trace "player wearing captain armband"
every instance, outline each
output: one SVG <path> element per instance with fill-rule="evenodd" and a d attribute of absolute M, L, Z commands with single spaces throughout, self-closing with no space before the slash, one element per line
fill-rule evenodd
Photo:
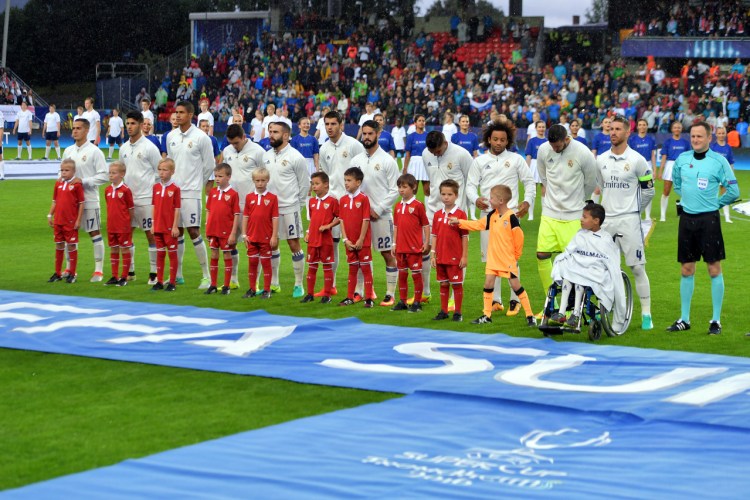
<path fill-rule="evenodd" d="M 629 126 L 628 120 L 621 116 L 614 116 L 610 122 L 611 149 L 597 157 L 597 175 L 598 185 L 602 192 L 602 202 L 607 216 L 602 228 L 611 234 L 623 234 L 616 241 L 635 279 L 635 288 L 640 300 L 642 317 L 642 329 L 649 330 L 653 328 L 650 303 L 650 284 L 645 268 L 646 260 L 640 213 L 652 200 L 654 193 L 652 170 L 642 155 L 628 146 Z"/>

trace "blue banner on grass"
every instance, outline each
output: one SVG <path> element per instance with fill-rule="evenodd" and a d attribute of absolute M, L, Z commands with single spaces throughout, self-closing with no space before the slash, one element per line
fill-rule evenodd
<path fill-rule="evenodd" d="M 408 393 L 420 390 L 498 398 L 595 411 L 618 411 L 644 418 L 750 427 L 750 359 L 743 358 L 574 343 L 560 343 L 547 339 L 519 338 L 366 324 L 354 319 L 334 321 L 270 315 L 263 312 L 240 313 L 191 307 L 9 292 L 0 292 L 0 346 L 171 366 L 281 378 L 300 382 Z"/>
<path fill-rule="evenodd" d="M 749 489 L 745 463 L 750 437 L 745 429 L 647 420 L 615 412 L 588 412 L 492 399 L 430 393 L 419 393 L 398 399 L 252 431 L 6 492 L 6 498 L 128 499 L 133 498 L 431 498 L 745 498 Z"/>

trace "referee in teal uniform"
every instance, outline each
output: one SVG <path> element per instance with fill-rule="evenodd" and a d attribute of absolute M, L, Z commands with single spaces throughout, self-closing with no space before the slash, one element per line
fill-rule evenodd
<path fill-rule="evenodd" d="M 712 135 L 710 125 L 702 122 L 693 125 L 690 129 L 691 151 L 684 152 L 676 160 L 673 170 L 673 182 L 676 193 L 681 196 L 681 211 L 678 235 L 678 260 L 681 264 L 681 316 L 666 330 L 671 331 L 681 331 L 690 329 L 690 310 L 694 287 L 694 278 L 696 263 L 702 257 L 706 263 L 711 280 L 711 292 L 713 309 L 708 334 L 712 335 L 721 334 L 720 318 L 724 293 L 724 283 L 720 261 L 726 259 L 719 212 L 720 208 L 737 200 L 739 196 L 739 189 L 735 175 L 726 159 L 721 155 L 709 149 Z M 720 185 L 727 189 L 723 195 L 719 196 Z"/>

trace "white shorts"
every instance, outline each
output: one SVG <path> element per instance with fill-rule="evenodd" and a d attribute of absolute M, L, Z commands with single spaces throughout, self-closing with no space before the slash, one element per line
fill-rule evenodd
<path fill-rule="evenodd" d="M 189 199 L 181 198 L 180 219 L 179 227 L 185 228 L 190 227 L 201 227 L 202 208 L 200 199 Z"/>
<path fill-rule="evenodd" d="M 308 171 L 309 175 L 311 175 L 316 172 L 315 164 L 314 159 L 310 158 L 306 158 L 307 165 L 308 167 Z"/>
<path fill-rule="evenodd" d="M 675 162 L 674 160 L 667 160 L 665 163 L 662 178 L 663 181 L 672 181 L 672 176 L 673 166 Z"/>
<path fill-rule="evenodd" d="M 430 181 L 426 171 L 424 167 L 423 161 L 421 156 L 411 156 L 408 167 L 408 173 L 412 175 L 419 181 Z"/>
<path fill-rule="evenodd" d="M 280 214 L 279 217 L 278 236 L 279 240 L 283 240 L 298 239 L 304 236 L 300 213 L 300 211 L 296 211 L 288 214 Z"/>
<path fill-rule="evenodd" d="M 100 230 L 100 209 L 92 209 L 84 208 L 81 224 L 81 229 L 88 233 Z"/>
<path fill-rule="evenodd" d="M 339 224 L 331 229 L 332 239 L 333 237 L 334 242 L 335 242 L 341 239 L 341 224 Z"/>
<path fill-rule="evenodd" d="M 542 181 L 537 168 L 537 160 L 535 159 L 531 159 L 530 162 L 530 168 L 536 184 L 543 182 Z"/>
<path fill-rule="evenodd" d="M 152 231 L 153 205 L 144 205 L 142 206 L 135 206 L 134 209 L 131 223 L 131 227 L 143 229 L 145 231 Z"/>
<path fill-rule="evenodd" d="M 391 250 L 393 246 L 393 218 L 392 214 L 382 215 L 378 220 L 370 220 L 372 244 L 372 248 L 378 252 L 382 252 Z"/>
<path fill-rule="evenodd" d="M 641 223 L 640 214 L 631 214 L 627 215 L 614 217 L 607 217 L 601 228 L 605 230 L 613 236 L 617 233 L 624 235 L 615 239 L 615 240 L 625 259 L 625 265 L 630 266 L 640 265 L 646 263 L 644 247 L 644 238 Z"/>

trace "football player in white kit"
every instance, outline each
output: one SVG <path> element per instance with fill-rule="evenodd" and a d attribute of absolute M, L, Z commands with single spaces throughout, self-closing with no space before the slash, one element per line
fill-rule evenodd
<path fill-rule="evenodd" d="M 50 104 L 49 111 L 45 116 L 42 134 L 45 139 L 46 143 L 45 155 L 42 160 L 48 160 L 52 143 L 54 142 L 55 149 L 58 159 L 62 157 L 59 141 L 59 136 L 61 129 L 61 121 L 59 113 L 57 113 L 55 104 Z"/>
<path fill-rule="evenodd" d="M 100 115 L 94 108 L 94 99 L 91 97 L 87 97 L 84 102 L 85 110 L 81 116 L 89 122 L 89 129 L 87 135 L 87 140 L 98 146 L 100 142 L 101 126 L 101 120 Z"/>
<path fill-rule="evenodd" d="M 142 131 L 144 118 L 141 112 L 131 111 L 126 114 L 125 129 L 130 139 L 121 146 L 119 159 L 126 165 L 125 182 L 132 192 L 135 207 L 132 220 L 132 227 L 143 229 L 148 243 L 149 267 L 149 285 L 156 285 L 156 243 L 152 232 L 153 222 L 153 206 L 152 202 L 153 186 L 158 180 L 157 167 L 162 158 L 157 146 L 143 135 Z M 133 244 L 131 266 L 128 277 L 129 280 L 135 280 L 135 243 Z"/>
<path fill-rule="evenodd" d="M 206 245 L 200 234 L 202 210 L 202 189 L 212 173 L 215 165 L 211 140 L 205 133 L 192 124 L 194 106 L 188 101 L 181 101 L 176 104 L 174 116 L 177 127 L 167 135 L 166 144 L 167 156 L 175 161 L 175 172 L 171 180 L 181 189 L 180 234 L 178 241 L 178 257 L 177 284 L 185 284 L 182 269 L 185 242 L 183 237 L 186 229 L 191 240 L 203 275 L 199 288 L 204 290 L 210 286 L 210 278 Z"/>
<path fill-rule="evenodd" d="M 438 130 L 433 130 L 426 135 L 426 147 L 422 154 L 423 165 L 429 179 L 430 185 L 439 186 L 444 180 L 453 179 L 459 184 L 459 193 L 456 204 L 464 211 L 465 209 L 463 202 L 465 198 L 464 189 L 469 171 L 473 162 L 472 155 L 464 148 L 452 143 L 446 139 L 444 133 Z M 432 224 L 434 214 L 443 208 L 439 187 L 431 191 L 424 201 L 428 221 Z M 430 275 L 431 269 L 430 254 L 423 255 L 422 270 L 424 287 L 421 301 L 426 302 L 430 296 Z"/>
<path fill-rule="evenodd" d="M 352 158 L 366 151 L 360 142 L 344 133 L 343 117 L 336 111 L 328 111 L 322 118 L 325 130 L 323 132 L 329 138 L 319 148 L 319 168 L 329 176 L 329 193 L 339 201 L 347 192 L 344 185 L 344 173 L 351 165 Z M 333 295 L 337 294 L 335 285 L 339 259 L 339 245 L 341 237 L 340 226 L 335 226 L 332 230 L 334 245 L 334 261 L 333 266 L 334 282 Z M 314 296 L 322 296 L 323 289 Z"/>
<path fill-rule="evenodd" d="M 72 136 L 75 143 L 64 150 L 62 159 L 72 159 L 76 165 L 76 182 L 80 181 L 83 185 L 85 194 L 84 209 L 82 224 L 85 231 L 90 235 L 93 245 L 93 250 L 95 269 L 90 282 L 101 282 L 103 278 L 103 262 L 105 251 L 100 224 L 100 209 L 99 186 L 107 183 L 109 179 L 107 165 L 103 154 L 100 149 L 88 140 L 89 128 L 89 122 L 82 117 L 73 122 Z"/>
<path fill-rule="evenodd" d="M 640 300 L 642 315 L 642 330 L 653 330 L 650 306 L 650 285 L 645 266 L 646 261 L 644 245 L 644 238 L 641 227 L 640 212 L 654 197 L 653 171 L 642 155 L 628 146 L 628 138 L 630 134 L 630 124 L 624 116 L 616 115 L 610 121 L 611 150 L 597 157 L 597 182 L 602 192 L 602 204 L 605 208 L 606 218 L 602 228 L 612 235 L 623 234 L 615 240 L 635 278 L 635 288 Z"/>
<path fill-rule="evenodd" d="M 384 259 L 386 267 L 386 295 L 380 305 L 385 307 L 393 305 L 398 276 L 395 257 L 391 252 L 394 243 L 393 238 L 393 206 L 398 197 L 397 181 L 399 174 L 397 163 L 393 157 L 380 147 L 378 143 L 380 128 L 379 124 L 373 120 L 368 120 L 361 126 L 362 142 L 365 151 L 354 157 L 351 162 L 351 167 L 356 167 L 363 171 L 364 177 L 360 190 L 369 197 L 371 210 L 370 222 L 372 245 L 376 251 L 380 252 Z"/>
<path fill-rule="evenodd" d="M 277 195 L 279 206 L 279 240 L 286 240 L 292 254 L 292 260 L 295 282 L 292 298 L 302 298 L 305 294 L 303 288 L 305 253 L 301 250 L 300 239 L 303 235 L 301 216 L 301 210 L 305 203 L 310 187 L 310 179 L 305 158 L 289 144 L 291 130 L 288 124 L 280 121 L 270 123 L 268 129 L 271 149 L 263 153 L 263 164 L 270 173 L 268 190 Z M 277 249 L 272 251 L 272 290 L 280 290 L 279 277 L 280 251 Z"/>
<path fill-rule="evenodd" d="M 263 148 L 249 139 L 241 125 L 233 124 L 227 128 L 226 138 L 229 144 L 222 152 L 223 161 L 229 164 L 232 168 L 232 187 L 238 192 L 240 209 L 244 210 L 246 196 L 250 193 L 256 191 L 252 176 L 252 172 L 256 169 L 263 166 Z M 238 267 L 239 255 L 235 250 L 232 254 L 232 270 L 231 287 L 235 283 L 239 284 L 238 275 Z"/>

